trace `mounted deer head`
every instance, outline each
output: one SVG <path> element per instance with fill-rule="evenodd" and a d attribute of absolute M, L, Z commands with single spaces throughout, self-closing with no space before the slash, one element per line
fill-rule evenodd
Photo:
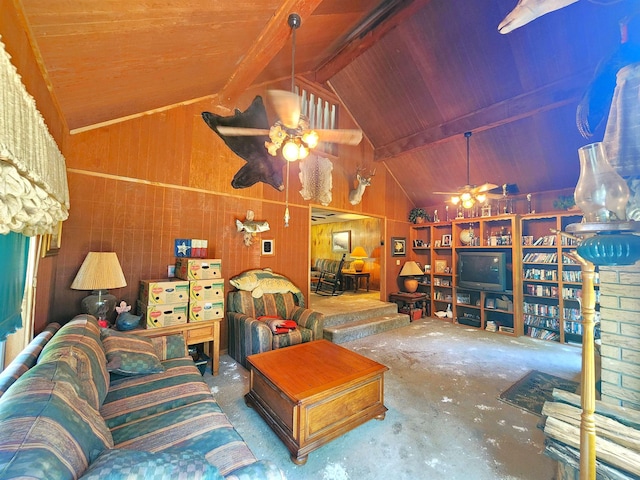
<path fill-rule="evenodd" d="M 370 186 L 372 177 L 375 175 L 375 169 L 364 176 L 364 167 L 357 167 L 356 179 L 358 183 L 355 189 L 350 191 L 349 196 L 349 200 L 352 205 L 356 205 L 360 203 L 366 187 Z"/>
<path fill-rule="evenodd" d="M 506 34 L 532 21 L 541 16 L 577 2 L 578 0 L 519 0 L 517 5 L 504 19 L 499 25 L 498 29 L 501 34 Z"/>

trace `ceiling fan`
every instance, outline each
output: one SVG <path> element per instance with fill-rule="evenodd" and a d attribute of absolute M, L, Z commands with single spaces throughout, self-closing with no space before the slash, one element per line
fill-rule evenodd
<path fill-rule="evenodd" d="M 500 187 L 498 185 L 490 183 L 485 183 L 478 186 L 470 184 L 470 138 L 473 132 L 469 131 L 464 133 L 467 143 L 467 154 L 466 158 L 467 162 L 467 184 L 456 192 L 433 192 L 434 194 L 447 195 L 451 196 L 450 202 L 456 205 L 460 202 L 463 208 L 471 208 L 476 202 L 483 203 L 489 198 L 501 198 L 501 196 L 494 193 L 490 193 L 490 191 Z"/>
<path fill-rule="evenodd" d="M 350 145 L 358 145 L 362 139 L 362 131 L 357 129 L 311 129 L 308 119 L 301 113 L 300 98 L 295 92 L 295 33 L 301 24 L 301 20 L 298 14 L 293 13 L 288 16 L 288 23 L 292 31 L 292 59 L 291 92 L 282 90 L 269 90 L 267 94 L 268 100 L 274 109 L 278 119 L 270 129 L 258 129 L 238 127 L 219 126 L 215 127 L 221 135 L 234 136 L 250 136 L 269 135 L 270 141 L 265 141 L 265 147 L 272 156 L 277 156 L 280 151 L 285 159 L 290 162 L 303 159 L 307 157 L 311 149 L 315 148 L 320 141 Z"/>

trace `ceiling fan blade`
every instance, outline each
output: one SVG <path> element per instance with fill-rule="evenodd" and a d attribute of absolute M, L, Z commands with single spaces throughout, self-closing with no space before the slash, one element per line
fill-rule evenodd
<path fill-rule="evenodd" d="M 361 142 L 363 135 L 362 131 L 357 129 L 313 129 L 318 135 L 320 142 L 325 142 L 352 145 L 357 145 Z"/>
<path fill-rule="evenodd" d="M 287 128 L 294 129 L 298 127 L 300 116 L 300 98 L 294 93 L 282 90 L 269 90 L 267 93 L 269 100 L 273 106 L 277 115 L 280 120 Z"/>
<path fill-rule="evenodd" d="M 501 194 L 491 193 L 487 192 L 485 194 L 488 199 L 499 200 L 503 199 L 505 197 Z"/>
<path fill-rule="evenodd" d="M 216 130 L 222 135 L 231 136 L 255 136 L 268 135 L 270 130 L 266 129 L 259 129 L 239 127 L 219 126 L 215 126 Z"/>
<path fill-rule="evenodd" d="M 490 190 L 492 190 L 498 187 L 497 185 L 489 183 L 484 184 L 473 188 L 470 190 L 474 193 L 481 193 L 486 192 Z"/>
<path fill-rule="evenodd" d="M 460 192 L 447 192 L 435 191 L 437 192 L 432 192 L 432 194 L 445 195 L 449 195 L 451 196 L 456 195 L 460 195 Z"/>

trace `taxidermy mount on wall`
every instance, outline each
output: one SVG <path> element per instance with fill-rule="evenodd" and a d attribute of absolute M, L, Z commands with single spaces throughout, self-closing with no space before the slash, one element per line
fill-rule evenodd
<path fill-rule="evenodd" d="M 234 153 L 247 162 L 235 175 L 231 183 L 232 187 L 238 189 L 247 188 L 258 182 L 265 183 L 280 191 L 284 190 L 282 171 L 285 161 L 280 155 L 274 157 L 269 154 L 265 147 L 265 142 L 270 140 L 268 135 L 242 136 L 229 136 L 220 134 L 216 126 L 226 126 L 265 129 L 270 129 L 262 97 L 256 96 L 251 105 L 243 112 L 236 109 L 233 116 L 224 117 L 208 112 L 202 112 L 202 117 L 207 124 L 225 143 Z"/>

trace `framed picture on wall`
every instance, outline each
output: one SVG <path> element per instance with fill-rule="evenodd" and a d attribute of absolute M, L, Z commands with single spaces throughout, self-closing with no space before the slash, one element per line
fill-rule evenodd
<path fill-rule="evenodd" d="M 41 253 L 41 257 L 47 257 L 57 255 L 60 249 L 61 245 L 62 226 L 62 222 L 58 222 L 57 228 L 55 229 L 54 233 L 50 234 L 46 234 L 42 236 Z"/>
<path fill-rule="evenodd" d="M 391 240 L 392 256 L 406 256 L 406 237 L 392 237 Z"/>
<path fill-rule="evenodd" d="M 339 231 L 337 232 L 332 232 L 332 252 L 337 253 L 350 253 L 351 249 L 351 231 Z"/>
<path fill-rule="evenodd" d="M 266 255 L 274 255 L 274 240 L 272 239 L 262 239 L 261 242 L 261 255 L 265 256 Z"/>

